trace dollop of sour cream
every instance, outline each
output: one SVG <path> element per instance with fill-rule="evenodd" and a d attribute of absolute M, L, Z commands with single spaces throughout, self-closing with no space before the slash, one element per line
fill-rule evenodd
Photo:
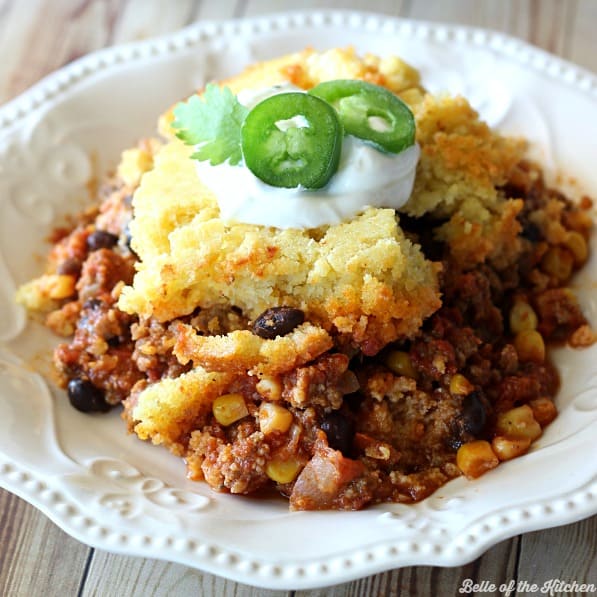
<path fill-rule="evenodd" d="M 259 179 L 243 164 L 232 166 L 227 162 L 213 167 L 208 161 L 196 162 L 197 173 L 202 182 L 212 190 L 218 202 L 221 218 L 226 222 L 238 222 L 283 228 L 295 228 L 306 229 L 336 224 L 350 219 L 368 207 L 387 207 L 398 209 L 407 202 L 412 192 L 420 150 L 417 143 L 398 154 L 383 153 L 359 138 L 349 135 L 344 138 L 339 167 L 326 186 L 320 189 L 284 188 L 270 186 Z M 239 101 L 249 109 L 261 101 L 273 95 L 289 91 L 303 91 L 291 85 L 282 85 L 260 90 L 247 90 L 238 94 Z M 284 121 L 279 127 L 302 126 L 306 123 Z"/>

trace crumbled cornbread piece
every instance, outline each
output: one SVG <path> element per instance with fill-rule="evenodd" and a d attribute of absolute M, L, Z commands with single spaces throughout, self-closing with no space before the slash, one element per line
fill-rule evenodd
<path fill-rule="evenodd" d="M 411 107 L 416 118 L 417 140 L 421 146 L 421 157 L 419 162 L 412 196 L 401 211 L 416 217 L 430 212 L 439 217 L 450 215 L 462 207 L 467 212 L 467 218 L 476 221 L 487 217 L 487 211 L 496 209 L 503 198 L 496 187 L 504 184 L 522 157 L 526 144 L 520 139 L 502 136 L 491 130 L 464 98 L 426 95 L 422 102 Z"/>
<path fill-rule="evenodd" d="M 190 360 L 212 371 L 226 371 L 264 375 L 275 375 L 287 372 L 303 365 L 314 359 L 333 347 L 333 340 L 326 331 L 309 323 L 304 323 L 287 335 L 268 340 L 258 337 L 248 330 L 238 330 L 223 336 L 201 336 L 190 326 L 178 323 L 174 329 L 177 341 L 173 351 L 183 365 Z"/>
<path fill-rule="evenodd" d="M 18 290 L 16 296 L 16 300 L 30 310 L 45 312 L 56 308 L 60 300 L 72 296 L 75 290 L 75 278 L 69 275 L 51 274 L 45 274 L 22 285 Z"/>
<path fill-rule="evenodd" d="M 141 439 L 151 439 L 154 444 L 165 444 L 171 447 L 178 445 L 184 435 L 197 427 L 201 419 L 211 413 L 212 403 L 219 395 L 223 394 L 234 378 L 232 373 L 209 372 L 199 366 L 175 378 L 165 378 L 151 385 L 137 393 L 133 392 L 130 399 L 129 425 Z"/>

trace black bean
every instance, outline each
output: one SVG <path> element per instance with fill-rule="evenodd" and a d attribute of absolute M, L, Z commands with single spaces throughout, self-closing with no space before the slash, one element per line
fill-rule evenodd
<path fill-rule="evenodd" d="M 105 412 L 109 411 L 111 407 L 105 400 L 102 391 L 91 383 L 90 381 L 78 378 L 74 378 L 68 382 L 67 391 L 70 403 L 73 407 L 82 412 Z"/>
<path fill-rule="evenodd" d="M 93 297 L 86 300 L 83 304 L 83 308 L 93 310 L 103 305 L 103 301 L 97 298 Z"/>
<path fill-rule="evenodd" d="M 261 314 L 253 323 L 253 333 L 258 336 L 267 339 L 273 339 L 279 336 L 283 336 L 289 333 L 296 327 L 304 322 L 304 313 L 300 310 L 295 308 L 283 306 L 268 309 Z"/>
<path fill-rule="evenodd" d="M 105 339 L 107 343 L 110 347 L 116 347 L 120 346 L 123 342 L 123 338 L 122 337 L 118 335 L 114 335 L 109 337 Z"/>
<path fill-rule="evenodd" d="M 543 235 L 541 231 L 537 225 L 530 221 L 523 222 L 524 223 L 521 235 L 525 238 L 532 242 L 538 242 L 543 239 Z"/>
<path fill-rule="evenodd" d="M 329 446 L 334 449 L 342 452 L 344 456 L 349 456 L 352 450 L 352 445 L 355 431 L 353 421 L 343 414 L 337 411 L 333 411 L 325 416 L 320 426 L 327 436 Z"/>
<path fill-rule="evenodd" d="M 480 391 L 473 391 L 463 398 L 462 409 L 462 423 L 464 431 L 476 437 L 482 434 L 487 422 L 488 416 L 488 405 L 486 400 Z"/>
<path fill-rule="evenodd" d="M 81 271 L 82 264 L 80 260 L 76 258 L 67 258 L 57 266 L 57 273 L 63 275 L 67 275 L 78 276 Z"/>
<path fill-rule="evenodd" d="M 104 248 L 108 249 L 113 247 L 118 241 L 118 236 L 109 232 L 102 230 L 96 230 L 88 236 L 86 241 L 88 249 L 92 251 L 98 250 Z"/>
<path fill-rule="evenodd" d="M 447 436 L 446 440 L 446 444 L 449 449 L 456 451 L 465 443 L 462 437 L 462 430 L 458 428 L 455 424 L 453 429 L 451 429 L 451 433 Z"/>
<path fill-rule="evenodd" d="M 343 395 L 343 399 L 344 403 L 348 406 L 350 410 L 354 412 L 358 412 L 364 401 L 366 397 L 359 391 L 357 391 L 352 393 Z"/>

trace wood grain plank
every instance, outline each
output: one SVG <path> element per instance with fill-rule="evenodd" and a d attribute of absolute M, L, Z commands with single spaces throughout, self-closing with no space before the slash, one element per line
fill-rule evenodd
<path fill-rule="evenodd" d="M 48 597 L 70 595 L 76 595 L 83 574 L 90 549 L 67 535 L 40 512 L 19 498 L 0 488 L 0 595 L 14 597 L 43 595 Z"/>
<path fill-rule="evenodd" d="M 454 23 L 458 23 L 464 25 L 470 25 L 483 26 L 483 9 L 488 3 L 484 0 L 479 1 L 473 0 L 451 0 L 447 1 L 437 0 L 430 0 L 426 2 L 411 2 L 405 15 L 412 18 L 437 22 Z M 492 3 L 496 5 L 499 3 Z"/>
<path fill-rule="evenodd" d="M 201 0 L 190 19 L 194 20 L 220 20 L 230 18 L 238 18 L 245 16 L 246 4 L 245 0 Z"/>
<path fill-rule="evenodd" d="M 8 71 L 8 77 L 2 86 L 2 100 L 5 101 L 23 91 L 47 74 L 67 63 L 91 51 L 105 46 L 110 40 L 106 25 L 110 23 L 119 9 L 118 0 L 107 0 L 103 2 L 85 1 L 60 1 L 51 3 L 46 0 L 35 0 L 24 4 L 13 0 L 6 16 L 5 27 L 9 30 L 20 31 L 18 42 L 2 55 L 12 54 L 12 60 Z"/>
<path fill-rule="evenodd" d="M 571 26 L 570 40 L 568 44 L 566 57 L 576 63 L 587 68 L 597 74 L 597 53 L 595 39 L 597 24 L 597 3 L 593 0 L 579 0 L 576 4 L 576 8 Z"/>
<path fill-rule="evenodd" d="M 35 17 L 35 13 L 44 0 L 33 0 L 29 5 L 31 10 L 19 10 L 17 3 L 12 0 L 4 0 L 1 6 L 0 31 L 0 53 L 2 57 L 2 68 L 0 68 L 0 105 L 13 97 L 23 89 L 14 79 L 18 79 L 18 66 L 22 56 L 27 51 L 25 37 L 22 32 L 31 30 Z"/>
<path fill-rule="evenodd" d="M 385 0 L 329 0 L 325 1 L 317 0 L 304 0 L 299 4 L 295 2 L 285 2 L 274 0 L 248 0 L 245 14 L 248 16 L 258 15 L 287 10 L 295 10 L 300 9 L 304 10 L 315 9 L 334 9 L 357 10 L 392 15 L 400 15 L 406 2 L 402 0 L 389 1 Z"/>
<path fill-rule="evenodd" d="M 123 6 L 121 11 L 114 23 L 112 28 L 113 32 L 111 42 L 120 43 L 140 40 L 161 35 L 175 31 L 183 27 L 193 20 L 201 4 L 200 0 L 178 0 L 174 3 L 170 0 L 154 0 L 150 2 L 143 0 L 128 0 Z"/>
<path fill-rule="evenodd" d="M 81 596 L 88 597 L 103 597 L 107 595 L 125 595 L 129 597 L 167 597 L 175 595 L 211 595 L 221 597 L 288 597 L 288 592 L 263 590 L 226 580 L 213 575 L 203 573 L 186 566 L 155 560 L 113 555 L 96 549 Z"/>
<path fill-rule="evenodd" d="M 541 587 L 550 580 L 557 579 L 567 582 L 575 581 L 579 583 L 593 584 L 597 587 L 597 515 L 578 523 L 527 534 L 522 536 L 521 541 L 520 560 L 517 573 L 519 581 L 525 581 L 529 584 L 536 584 Z M 556 595 L 571 595 L 571 592 L 555 591 Z M 518 591 L 516 595 L 522 597 L 529 592 Z M 597 594 L 596 590 L 589 594 Z"/>
<path fill-rule="evenodd" d="M 576 5 L 576 1 L 547 0 L 549 1 L 531 0 L 529 6 L 529 24 L 528 41 L 552 53 L 559 55 L 565 55 L 567 43 L 570 36 Z"/>

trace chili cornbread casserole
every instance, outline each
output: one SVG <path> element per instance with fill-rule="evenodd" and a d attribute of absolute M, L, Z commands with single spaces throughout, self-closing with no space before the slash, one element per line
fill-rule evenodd
<path fill-rule="evenodd" d="M 57 347 L 53 359 L 73 405 L 83 411 L 104 411 L 121 403 L 128 430 L 185 458 L 190 479 L 205 480 L 214 490 L 248 494 L 273 486 L 290 501 L 291 509 L 356 509 L 379 502 L 419 501 L 461 473 L 472 479 L 525 451 L 555 417 L 558 377 L 545 351 L 552 340 L 585 347 L 595 339 L 567 283 L 587 258 L 592 219 L 588 197 L 576 204 L 545 184 L 540 167 L 525 160 L 525 142 L 492 132 L 463 97 L 431 96 L 422 88 L 417 71 L 397 58 L 359 57 L 351 49 L 320 52 L 308 50 L 255 66 L 223 84 L 233 93 L 287 83 L 306 91 L 328 80 L 362 80 L 392 91 L 413 111 L 419 155 L 413 189 L 402 208 L 368 207 L 340 223 L 308 228 L 266 226 L 223 220 L 215 193 L 199 179 L 191 147 L 174 136 L 171 111 L 160 119 L 161 140 L 149 139 L 124 152 L 117 173 L 100 188 L 97 206 L 81 215 L 76 226 L 55 239 L 45 274 L 20 288 L 17 299 L 30 310 L 41 312 L 49 329 L 69 339 Z"/>

